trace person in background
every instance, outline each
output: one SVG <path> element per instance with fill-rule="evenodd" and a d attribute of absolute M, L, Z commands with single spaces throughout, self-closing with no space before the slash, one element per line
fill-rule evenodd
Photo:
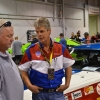
<path fill-rule="evenodd" d="M 66 48 L 67 46 L 67 42 L 64 38 L 64 34 L 62 33 L 61 32 L 59 36 L 60 38 L 60 43 L 64 45 Z"/>
<path fill-rule="evenodd" d="M 36 34 L 33 34 L 32 36 L 32 40 L 31 44 L 37 43 L 38 41 L 37 36 L 36 38 Z"/>
<path fill-rule="evenodd" d="M 75 40 L 75 36 L 73 31 L 71 34 L 71 38 L 69 38 Z"/>
<path fill-rule="evenodd" d="M 75 40 L 81 43 L 81 31 L 78 31 L 75 36 Z"/>
<path fill-rule="evenodd" d="M 91 41 L 91 39 L 88 32 L 85 32 L 84 34 L 85 40 L 85 44 L 89 44 Z"/>
<path fill-rule="evenodd" d="M 97 38 L 96 35 L 97 34 L 93 34 L 91 37 L 91 43 L 95 43 Z"/>
<path fill-rule="evenodd" d="M 13 41 L 12 48 L 12 53 L 14 56 L 13 61 L 14 59 L 14 62 L 18 65 L 20 62 L 22 58 L 22 51 L 21 50 L 22 44 L 18 39 L 18 37 L 15 37 L 15 41 Z"/>
<path fill-rule="evenodd" d="M 59 43 L 52 41 L 52 39 L 50 37 L 51 32 L 51 28 L 50 23 L 48 19 L 44 17 L 39 17 L 34 23 L 34 25 L 39 42 L 38 42 L 33 45 L 32 45 L 27 49 L 25 54 L 24 55 L 19 67 L 21 74 L 23 80 L 26 85 L 32 92 L 32 100 L 65 100 L 63 93 L 63 91 L 67 89 L 69 87 L 70 83 L 71 76 L 72 74 L 72 70 L 71 65 L 73 65 L 75 61 L 73 60 L 68 51 L 66 47 Z M 62 85 L 62 78 L 65 76 L 65 83 L 66 84 Z M 29 70 L 31 72 L 28 74 Z M 64 73 L 64 68 L 65 70 L 65 74 Z"/>
<path fill-rule="evenodd" d="M 1 21 L 0 19 L 0 100 L 23 100 L 23 91 L 24 91 L 23 87 L 23 83 L 20 76 L 19 71 L 17 67 L 11 58 L 11 57 L 7 51 L 6 50 L 11 47 L 11 45 L 14 39 L 13 38 L 14 33 L 13 28 L 11 25 L 11 22 L 10 21 L 6 21 L 2 19 Z"/>
<path fill-rule="evenodd" d="M 96 37 L 96 42 L 100 42 L 100 33 L 98 31 Z"/>

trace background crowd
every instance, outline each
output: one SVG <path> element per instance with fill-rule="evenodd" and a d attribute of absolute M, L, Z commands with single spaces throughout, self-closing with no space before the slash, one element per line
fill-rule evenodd
<path fill-rule="evenodd" d="M 100 33 L 98 31 L 97 34 L 93 34 L 91 37 L 88 32 L 86 32 L 82 35 L 84 35 L 83 39 L 81 36 L 81 31 L 78 31 L 75 36 L 74 32 L 71 33 L 71 35 L 70 39 L 72 39 L 80 43 L 85 43 L 86 44 L 93 43 L 100 42 Z"/>

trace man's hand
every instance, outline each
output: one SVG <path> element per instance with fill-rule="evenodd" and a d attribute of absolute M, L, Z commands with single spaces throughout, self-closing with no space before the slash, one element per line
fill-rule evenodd
<path fill-rule="evenodd" d="M 62 92 L 68 88 L 70 86 L 68 85 L 60 85 L 60 87 L 56 89 L 56 91 L 61 92 Z"/>
<path fill-rule="evenodd" d="M 43 88 L 33 85 L 32 84 L 29 88 L 28 86 L 29 90 L 31 90 L 31 92 L 36 94 L 40 92 L 38 91 L 43 89 Z"/>

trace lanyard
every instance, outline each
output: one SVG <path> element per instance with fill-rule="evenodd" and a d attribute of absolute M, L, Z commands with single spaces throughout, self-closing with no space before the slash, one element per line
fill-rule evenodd
<path fill-rule="evenodd" d="M 41 52 L 45 59 L 49 64 L 50 66 L 52 62 L 53 51 L 53 47 L 52 50 L 52 51 L 50 55 L 50 59 L 47 58 L 47 57 L 40 46 L 40 43 L 39 46 Z"/>
<path fill-rule="evenodd" d="M 52 61 L 53 49 L 50 55 L 50 62 L 49 60 L 51 66 Z"/>

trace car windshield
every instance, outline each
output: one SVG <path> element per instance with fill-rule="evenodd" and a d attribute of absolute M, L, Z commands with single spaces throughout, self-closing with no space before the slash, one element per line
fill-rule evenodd
<path fill-rule="evenodd" d="M 75 49 L 70 52 L 72 56 L 75 60 L 75 64 L 72 66 L 74 70 L 75 69 L 83 69 L 85 67 L 92 68 L 90 69 L 96 68 L 94 69 L 99 68 L 98 70 L 100 71 L 100 67 L 99 69 L 100 65 L 100 50 L 85 50 L 79 49 Z"/>

